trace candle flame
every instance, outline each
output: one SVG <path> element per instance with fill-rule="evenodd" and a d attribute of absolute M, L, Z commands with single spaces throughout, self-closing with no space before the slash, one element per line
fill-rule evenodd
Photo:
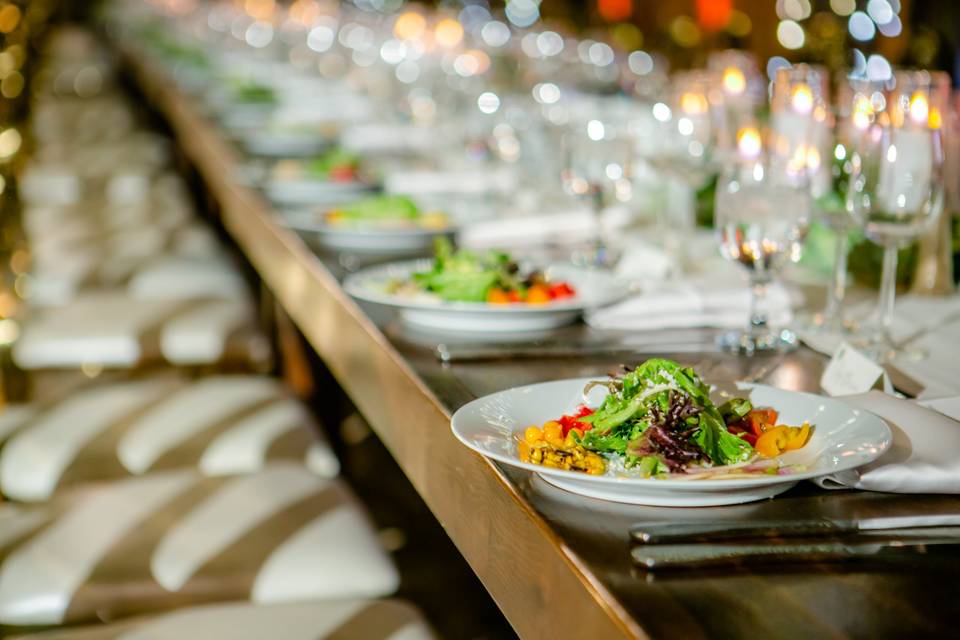
<path fill-rule="evenodd" d="M 722 82 L 724 90 L 727 94 L 734 95 L 740 95 L 746 90 L 746 79 L 744 74 L 739 68 L 733 67 L 729 67 L 723 71 Z"/>
<path fill-rule="evenodd" d="M 275 0 L 246 0 L 244 7 L 249 16 L 257 20 L 270 20 L 273 16 L 276 7 Z"/>
<path fill-rule="evenodd" d="M 426 29 L 426 21 L 423 15 L 416 12 L 411 11 L 403 14 L 398 17 L 394 25 L 394 33 L 396 37 L 402 40 L 413 40 L 421 37 Z"/>
<path fill-rule="evenodd" d="M 435 27 L 435 39 L 438 44 L 445 47 L 450 48 L 454 47 L 462 41 L 464 33 L 463 28 L 457 20 L 447 18 L 438 22 Z"/>
<path fill-rule="evenodd" d="M 916 90 L 911 97 L 909 103 L 909 112 L 911 120 L 917 124 L 927 124 L 929 116 L 929 106 L 927 98 L 922 92 Z"/>
<path fill-rule="evenodd" d="M 934 107 L 930 109 L 928 124 L 931 129 L 940 129 L 942 125 L 942 116 L 939 109 Z"/>
<path fill-rule="evenodd" d="M 808 114 L 813 110 L 814 104 L 813 94 L 809 86 L 805 84 L 800 84 L 795 87 L 792 92 L 791 101 L 792 106 L 795 111 L 802 114 Z"/>
<path fill-rule="evenodd" d="M 853 111 L 851 117 L 853 123 L 855 127 L 861 130 L 866 130 L 870 124 L 874 110 L 871 101 L 865 96 L 861 95 L 857 95 L 854 101 Z"/>
<path fill-rule="evenodd" d="M 708 106 L 707 100 L 705 96 L 699 93 L 688 92 L 681 95 L 680 100 L 680 107 L 683 112 L 690 115 L 699 115 L 707 112 Z"/>
<path fill-rule="evenodd" d="M 740 155 L 746 158 L 755 158 L 760 154 L 761 148 L 761 139 L 759 131 L 753 127 L 744 127 L 737 133 L 737 147 Z"/>

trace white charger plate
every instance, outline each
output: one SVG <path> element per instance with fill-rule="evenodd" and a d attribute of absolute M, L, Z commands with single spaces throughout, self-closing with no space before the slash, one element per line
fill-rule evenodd
<path fill-rule="evenodd" d="M 586 269 L 563 264 L 549 266 L 545 271 L 551 280 L 569 282 L 578 293 L 573 297 L 540 305 L 516 304 L 495 305 L 485 303 L 440 301 L 430 296 L 416 298 L 388 293 L 386 289 L 392 281 L 409 279 L 412 274 L 429 270 L 433 264 L 432 258 L 377 266 L 360 271 L 345 279 L 344 288 L 349 294 L 358 299 L 395 308 L 405 322 L 419 327 L 450 332 L 500 332 L 535 331 L 559 327 L 576 321 L 586 309 L 608 305 L 618 301 L 628 293 L 629 285 L 606 270 Z"/>
<path fill-rule="evenodd" d="M 352 253 L 368 256 L 421 256 L 430 252 L 437 237 L 444 236 L 452 239 L 456 230 L 453 226 L 443 229 L 420 229 L 416 228 L 404 229 L 353 228 L 330 225 L 325 222 L 320 212 L 307 210 L 282 211 L 280 220 L 283 225 L 302 234 L 310 245 L 322 250 Z"/>
<path fill-rule="evenodd" d="M 833 399 L 760 385 L 739 385 L 755 406 L 771 406 L 779 412 L 781 423 L 799 425 L 806 420 L 816 427 L 810 440 L 802 449 L 785 453 L 780 458 L 785 465 L 806 465 L 806 470 L 786 475 L 761 475 L 745 478 L 691 480 L 645 478 L 631 471 L 617 472 L 608 467 L 606 474 L 597 476 L 545 467 L 519 461 L 516 444 L 524 429 L 572 413 L 583 403 L 582 389 L 596 377 L 555 381 L 513 388 L 477 399 L 461 407 L 452 417 L 452 431 L 461 442 L 478 453 L 500 462 L 537 473 L 546 482 L 575 494 L 622 503 L 657 506 L 713 506 L 744 503 L 771 497 L 787 490 L 800 481 L 849 470 L 869 463 L 880 457 L 891 446 L 892 436 L 889 426 L 878 417 Z M 594 388 L 589 395 L 590 406 L 597 406 L 607 393 L 606 389 Z"/>

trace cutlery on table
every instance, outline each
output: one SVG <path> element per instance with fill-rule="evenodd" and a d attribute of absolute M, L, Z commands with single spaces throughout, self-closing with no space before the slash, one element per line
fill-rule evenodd
<path fill-rule="evenodd" d="M 790 521 L 748 522 L 709 522 L 671 523 L 665 522 L 636 525 L 630 529 L 631 541 L 645 545 L 674 544 L 767 538 L 789 538 L 846 535 L 870 532 L 887 532 L 896 533 L 901 530 L 917 531 L 927 528 L 960 527 L 960 517 L 960 513 L 943 513 L 916 516 L 859 518 L 850 520 L 832 518 L 806 519 Z M 956 535 L 960 536 L 959 528 Z"/>
<path fill-rule="evenodd" d="M 901 561 L 912 562 L 928 552 L 928 547 L 960 545 L 960 528 L 943 529 L 931 528 L 927 530 L 904 530 L 905 536 L 894 540 L 880 540 L 862 539 L 840 542 L 794 542 L 775 544 L 704 544 L 700 543 L 636 545 L 631 548 L 632 561 L 647 570 L 710 568 L 733 564 L 751 564 L 806 563 L 839 561 L 896 562 Z M 865 539 L 874 536 L 877 532 L 863 533 Z"/>

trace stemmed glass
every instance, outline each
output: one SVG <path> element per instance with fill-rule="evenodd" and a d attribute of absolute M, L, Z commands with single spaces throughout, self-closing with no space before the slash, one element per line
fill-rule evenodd
<path fill-rule="evenodd" d="M 749 270 L 751 289 L 750 323 L 746 330 L 727 333 L 720 337 L 719 344 L 725 350 L 751 355 L 756 352 L 793 350 L 797 345 L 797 337 L 788 329 L 771 329 L 767 293 L 777 273 L 786 262 L 797 259 L 808 221 L 811 201 L 805 156 L 787 153 L 775 134 L 762 135 L 759 126 L 746 125 L 737 133 L 737 151 L 726 164 L 718 182 L 716 197 L 715 222 L 722 253 L 727 259 L 738 262 Z"/>
<path fill-rule="evenodd" d="M 870 112 L 862 115 L 867 121 L 854 153 L 847 197 L 847 208 L 868 239 L 884 248 L 882 277 L 878 304 L 867 335 L 860 345 L 868 355 L 881 362 L 899 355 L 891 334 L 895 299 L 898 250 L 911 244 L 934 223 L 941 211 L 944 190 L 942 120 L 949 91 L 949 79 L 945 74 L 925 71 L 900 71 L 895 74 L 893 89 L 882 99 L 872 99 Z"/>
<path fill-rule="evenodd" d="M 592 213 L 594 224 L 593 248 L 585 254 L 576 257 L 579 261 L 595 266 L 612 267 L 615 261 L 607 240 L 603 220 L 603 210 L 614 203 L 630 201 L 632 194 L 632 175 L 634 148 L 633 138 L 625 121 L 600 107 L 587 114 L 574 115 L 563 131 L 561 141 L 563 160 L 561 176 L 564 189 L 568 194 L 586 202 Z"/>
<path fill-rule="evenodd" d="M 653 131 L 643 142 L 644 160 L 669 180 L 672 207 L 662 207 L 658 222 L 666 249 L 682 267 L 685 258 L 682 234 L 691 230 L 695 222 L 697 193 L 709 185 L 717 173 L 720 162 L 718 155 L 718 139 L 721 128 L 719 114 L 714 107 L 723 98 L 718 86 L 718 75 L 703 69 L 674 73 L 665 95 L 652 105 Z M 681 197 L 674 201 L 675 194 Z"/>

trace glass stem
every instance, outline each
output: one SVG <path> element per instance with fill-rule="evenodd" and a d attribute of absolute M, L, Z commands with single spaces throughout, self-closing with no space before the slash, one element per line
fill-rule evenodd
<path fill-rule="evenodd" d="M 590 196 L 590 203 L 595 232 L 595 247 L 598 251 L 602 251 L 605 247 L 603 219 L 604 200 L 603 191 L 599 186 L 592 186 Z"/>
<path fill-rule="evenodd" d="M 889 245 L 884 247 L 881 285 L 877 310 L 878 338 L 887 345 L 892 345 L 890 329 L 892 324 L 896 292 L 897 278 L 898 247 Z"/>
<path fill-rule="evenodd" d="M 769 313 L 767 293 L 770 280 L 766 275 L 754 275 L 751 279 L 751 295 L 750 322 L 749 333 L 752 342 L 766 335 L 769 329 Z"/>
<path fill-rule="evenodd" d="M 845 294 L 847 282 L 847 265 L 849 246 L 849 237 L 847 231 L 843 230 L 837 233 L 834 268 L 833 275 L 829 283 L 827 302 L 824 312 L 824 318 L 828 321 L 835 319 L 840 320 L 841 309 Z"/>

